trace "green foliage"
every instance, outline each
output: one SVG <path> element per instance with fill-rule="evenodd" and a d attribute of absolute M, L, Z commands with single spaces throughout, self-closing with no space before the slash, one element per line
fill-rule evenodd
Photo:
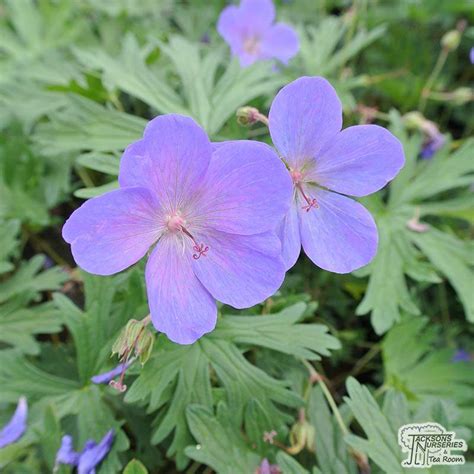
<path fill-rule="evenodd" d="M 180 346 L 159 338 L 156 351 L 126 395 L 126 401 L 130 403 L 147 400 L 149 411 L 161 410 L 157 419 L 159 427 L 154 433 L 152 441 L 157 444 L 174 432 L 173 441 L 168 450 L 168 456 L 177 455 L 178 465 L 185 465 L 187 461 L 183 454 L 185 448 L 192 440 L 186 423 L 185 410 L 189 404 L 199 404 L 211 411 L 218 389 L 212 385 L 211 378 L 214 374 L 223 390 L 221 397 L 233 408 L 228 417 L 235 429 L 244 422 L 251 430 L 258 431 L 254 441 L 263 436 L 264 429 L 256 430 L 255 410 L 260 410 L 265 419 L 270 419 L 274 426 L 282 426 L 291 419 L 278 406 L 297 407 L 303 402 L 297 394 L 289 390 L 287 382 L 273 378 L 247 360 L 236 344 L 250 345 L 254 347 L 269 347 L 273 350 L 313 359 L 319 358 L 318 354 L 329 355 L 329 350 L 339 348 L 338 341 L 326 333 L 326 327 L 319 325 L 297 324 L 298 320 L 307 308 L 301 302 L 277 314 L 257 317 L 231 316 L 226 315 L 211 334 L 205 336 L 192 346 Z"/>
<path fill-rule="evenodd" d="M 25 142 L 26 137 L 17 125 L 13 125 L 0 136 L 0 219 L 19 219 L 30 227 L 43 227 L 51 224 L 52 218 L 47 212 L 61 201 L 69 187 L 69 180 L 70 164 L 67 159 L 58 162 L 40 155 Z"/>
<path fill-rule="evenodd" d="M 12 346 L 25 353 L 30 354 L 38 354 L 40 350 L 40 346 L 35 338 L 35 335 L 42 334 L 53 334 L 61 331 L 61 320 L 60 315 L 56 309 L 51 304 L 47 303 L 29 308 L 23 306 L 26 302 L 20 298 L 16 298 L 0 306 L 0 342 Z"/>
<path fill-rule="evenodd" d="M 43 153 L 55 156 L 78 152 L 84 149 L 84 144 L 87 143 L 87 149 L 97 152 L 111 152 L 123 150 L 128 144 L 139 139 L 143 132 L 146 121 L 138 117 L 104 107 L 89 99 L 75 95 L 69 95 L 67 106 L 56 113 L 52 121 L 43 124 L 38 127 L 34 139 Z"/>
<path fill-rule="evenodd" d="M 471 158 L 472 141 L 468 140 L 463 146 L 451 155 L 447 155 L 446 148 L 429 161 L 417 161 L 419 150 L 419 140 L 415 137 L 409 138 L 398 115 L 393 112 L 392 117 L 394 130 L 404 145 L 406 160 L 406 165 L 391 187 L 387 205 L 377 204 L 378 225 L 380 236 L 379 252 L 371 265 L 362 274 L 367 273 L 371 275 L 366 295 L 357 309 L 357 314 L 365 314 L 371 311 L 371 318 L 375 331 L 379 334 L 386 332 L 396 321 L 400 320 L 400 308 L 413 315 L 421 314 L 408 288 L 405 275 L 419 282 L 437 283 L 441 282 L 439 275 L 444 275 L 454 287 L 465 310 L 466 318 L 472 321 L 474 300 L 469 287 L 474 278 L 472 252 L 472 246 L 448 232 L 442 231 L 430 225 L 421 231 L 410 228 L 410 222 L 420 217 L 446 215 L 447 210 L 445 204 L 439 212 L 435 201 L 441 199 L 440 195 L 464 188 L 471 182 L 470 174 L 474 173 L 474 163 Z M 453 204 L 456 217 L 465 218 L 465 214 L 459 211 L 470 207 L 474 203 L 472 193 L 461 200 L 456 199 Z"/>
<path fill-rule="evenodd" d="M 436 329 L 428 327 L 428 318 L 406 318 L 391 329 L 385 337 L 382 345 L 385 373 L 385 384 L 403 392 L 408 399 L 418 405 L 426 399 L 453 400 L 463 412 L 465 423 L 471 425 L 474 418 L 471 404 L 474 382 L 472 362 L 453 362 L 453 350 L 448 348 L 435 350 L 434 345 L 436 338 Z M 404 351 L 399 351 L 402 346 Z"/>
<path fill-rule="evenodd" d="M 191 431 L 198 443 L 194 446 L 186 448 L 186 453 L 189 457 L 211 467 L 221 474 L 242 474 L 255 471 L 259 463 L 259 456 L 250 451 L 233 424 L 232 415 L 226 405 L 219 403 L 216 417 L 207 409 L 201 406 L 191 405 L 187 408 L 187 417 Z"/>
<path fill-rule="evenodd" d="M 2 232 L 0 235 L 0 275 L 13 269 L 13 265 L 11 259 L 17 248 L 19 243 L 18 236 L 20 228 L 20 221 L 16 220 L 2 220 L 0 222 L 0 227 L 2 228 Z"/>
<path fill-rule="evenodd" d="M 143 464 L 139 461 L 135 459 L 134 459 L 128 463 L 123 472 L 125 474 L 148 474 L 148 471 Z"/>
<path fill-rule="evenodd" d="M 353 474 L 358 473 L 354 459 L 350 456 L 346 445 L 344 442 L 344 434 L 339 426 L 333 418 L 327 405 L 320 387 L 316 386 L 311 391 L 307 407 L 308 415 L 310 421 L 314 427 L 316 435 L 315 440 L 315 444 L 316 458 L 321 472 L 329 474 Z"/>
<path fill-rule="evenodd" d="M 450 413 L 448 407 L 444 406 L 437 401 L 428 401 L 416 412 L 410 413 L 405 397 L 401 394 L 390 390 L 385 396 L 382 408 L 380 408 L 368 389 L 351 377 L 347 382 L 348 396 L 345 400 L 357 421 L 363 430 L 367 438 L 349 434 L 345 438 L 346 442 L 353 448 L 368 455 L 371 460 L 380 468 L 381 472 L 402 473 L 411 471 L 401 467 L 401 461 L 404 457 L 398 446 L 397 436 L 399 427 L 405 424 L 413 422 L 421 422 L 427 419 L 441 423 L 447 430 L 453 429 L 460 435 L 469 435 L 469 431 L 465 431 L 454 425 L 460 413 Z M 419 469 L 420 472 L 433 472 L 437 473 L 452 472 L 467 472 L 474 466 L 469 463 L 464 466 L 450 466 L 446 469 L 442 466 L 436 466 L 429 469 Z"/>
<path fill-rule="evenodd" d="M 350 43 L 346 43 L 342 48 L 336 49 L 347 32 L 347 25 L 342 18 L 333 16 L 328 16 L 316 27 L 308 27 L 301 32 L 302 36 L 301 57 L 305 71 L 310 75 L 318 75 L 327 76 L 336 75 L 337 70 L 364 48 L 381 36 L 385 31 L 385 27 L 379 27 L 370 32 L 359 31 L 356 36 Z M 314 50 L 318 48 L 318 55 L 314 55 Z"/>
<path fill-rule="evenodd" d="M 21 294 L 23 298 L 29 300 L 34 299 L 38 293 L 47 290 L 55 290 L 60 284 L 66 280 L 66 274 L 59 267 L 54 267 L 44 271 L 39 272 L 45 262 L 44 256 L 38 255 L 30 260 L 22 264 L 14 275 L 8 280 L 0 285 L 0 304 L 13 297 Z"/>

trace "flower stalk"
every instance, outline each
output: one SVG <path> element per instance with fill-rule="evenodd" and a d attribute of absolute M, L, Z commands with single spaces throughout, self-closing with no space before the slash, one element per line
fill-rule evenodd
<path fill-rule="evenodd" d="M 307 360 L 301 359 L 310 374 L 309 378 L 310 386 L 318 382 L 324 395 L 332 411 L 337 423 L 341 430 L 344 436 L 351 434 L 345 423 L 334 399 L 328 387 L 323 378 Z M 349 448 L 350 453 L 359 467 L 362 474 L 366 474 L 370 473 L 370 468 L 367 456 L 363 453 L 358 451 L 353 448 Z"/>

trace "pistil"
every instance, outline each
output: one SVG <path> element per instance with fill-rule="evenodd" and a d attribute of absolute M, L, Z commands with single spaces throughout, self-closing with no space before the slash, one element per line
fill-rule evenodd
<path fill-rule="evenodd" d="M 181 231 L 192 240 L 193 244 L 193 249 L 196 253 L 193 254 L 193 259 L 198 260 L 201 256 L 205 256 L 209 250 L 209 246 L 208 246 L 203 243 L 198 243 L 192 234 L 188 230 L 184 225 L 186 221 L 181 216 L 179 212 L 167 218 L 167 226 L 170 231 L 175 233 Z"/>
<path fill-rule="evenodd" d="M 209 251 L 209 246 L 208 246 L 203 243 L 198 244 L 198 243 L 190 232 L 183 226 L 181 226 L 181 231 L 190 238 L 193 242 L 194 243 L 193 250 L 197 252 L 198 253 L 193 254 L 193 259 L 197 260 L 202 256 L 208 256 L 205 254 Z"/>
<path fill-rule="evenodd" d="M 295 187 L 301 194 L 307 204 L 301 207 L 308 213 L 312 208 L 318 208 L 319 206 L 316 199 L 308 196 L 305 192 L 302 185 L 302 181 L 303 175 L 300 171 L 296 170 L 290 170 L 290 174 L 293 180 Z"/>
<path fill-rule="evenodd" d="M 248 37 L 244 42 L 244 48 L 245 52 L 251 55 L 256 55 L 259 53 L 260 49 L 260 45 L 261 41 L 258 37 L 251 36 L 253 37 Z"/>
<path fill-rule="evenodd" d="M 313 208 L 318 208 L 319 206 L 316 199 L 314 198 L 308 197 L 304 191 L 302 186 L 301 183 L 299 183 L 295 185 L 297 189 L 298 189 L 305 201 L 306 201 L 307 205 L 302 206 L 302 209 L 308 212 Z"/>

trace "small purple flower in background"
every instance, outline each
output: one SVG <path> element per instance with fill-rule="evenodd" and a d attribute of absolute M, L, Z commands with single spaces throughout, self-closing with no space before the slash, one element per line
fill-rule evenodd
<path fill-rule="evenodd" d="M 15 442 L 20 439 L 26 430 L 26 427 L 28 411 L 27 401 L 25 397 L 21 397 L 18 402 L 15 412 L 9 422 L 4 426 L 0 432 L 0 449 Z"/>
<path fill-rule="evenodd" d="M 283 282 L 285 269 L 281 254 L 281 244 L 274 230 L 288 210 L 292 188 L 287 171 L 271 147 L 262 143 L 245 141 L 227 143 L 214 150 L 205 132 L 190 118 L 177 115 L 166 115 L 155 118 L 146 127 L 143 139 L 129 146 L 122 157 L 119 178 L 120 189 L 89 200 L 73 213 L 63 227 L 63 237 L 71 246 L 73 255 L 78 265 L 90 273 L 108 275 L 121 271 L 140 260 L 154 244 L 146 268 L 146 280 L 150 312 L 154 327 L 168 336 L 172 341 L 182 344 L 190 344 L 215 327 L 217 316 L 216 299 L 237 308 L 246 308 L 259 303 L 273 294 Z"/>
<path fill-rule="evenodd" d="M 111 370 L 91 377 L 91 381 L 95 384 L 108 384 L 116 377 L 123 374 L 133 363 L 135 359 L 130 359 L 128 362 L 119 364 L 118 366 Z"/>
<path fill-rule="evenodd" d="M 264 458 L 261 463 L 260 466 L 256 469 L 255 474 L 281 474 L 281 471 L 282 472 L 278 466 L 279 465 L 273 465 L 269 463 L 268 459 Z"/>
<path fill-rule="evenodd" d="M 282 23 L 273 24 L 275 17 L 275 9 L 272 0 L 242 0 L 239 6 L 228 6 L 222 12 L 219 18 L 217 28 L 219 33 L 230 46 L 232 54 L 238 57 L 243 68 L 259 60 L 276 59 L 286 64 L 299 51 L 299 42 L 295 31 L 287 25 Z"/>
<path fill-rule="evenodd" d="M 428 159 L 432 157 L 440 148 L 442 148 L 446 141 L 445 137 L 439 133 L 433 137 L 429 137 L 427 141 L 424 144 L 422 149 L 420 153 L 420 157 L 424 159 Z"/>
<path fill-rule="evenodd" d="M 294 191 L 291 209 L 280 226 L 279 233 L 283 249 L 283 256 L 287 269 L 294 265 L 302 247 L 310 259 L 321 268 L 338 273 L 349 273 L 369 263 L 376 254 L 378 239 L 376 224 L 368 211 L 361 204 L 343 195 L 360 197 L 375 193 L 393 179 L 404 165 L 404 155 L 402 146 L 398 139 L 385 129 L 376 125 L 362 125 L 350 127 L 342 131 L 342 106 L 334 88 L 322 77 L 303 77 L 284 87 L 277 95 L 272 103 L 269 115 L 269 129 L 273 142 L 287 166 L 293 181 Z"/>
<path fill-rule="evenodd" d="M 420 152 L 420 157 L 423 159 L 429 159 L 441 148 L 442 148 L 446 141 L 446 137 L 441 133 L 436 123 L 427 119 L 418 111 L 408 112 L 404 117 L 404 123 L 408 128 L 418 130 L 422 132 L 424 136 L 423 146 Z"/>
<path fill-rule="evenodd" d="M 438 150 L 442 148 L 446 141 L 446 139 L 444 135 L 440 133 L 439 129 L 435 123 L 425 119 L 423 124 L 422 129 L 425 134 L 426 138 L 424 142 L 423 147 L 420 153 L 420 157 L 424 159 L 428 159 L 432 157 Z"/>
<path fill-rule="evenodd" d="M 474 64 L 474 47 L 472 47 L 470 51 L 470 60 L 471 64 Z"/>
<path fill-rule="evenodd" d="M 72 437 L 68 435 L 63 436 L 60 447 L 56 456 L 55 470 L 56 472 L 60 464 L 66 464 L 72 466 L 77 466 L 77 474 L 95 474 L 95 468 L 107 455 L 110 450 L 114 440 L 114 431 L 110 429 L 98 444 L 93 440 L 87 440 L 81 453 L 74 451 Z"/>
<path fill-rule="evenodd" d="M 473 355 L 469 352 L 463 349 L 458 349 L 455 353 L 452 358 L 452 362 L 468 362 L 474 360 Z"/>

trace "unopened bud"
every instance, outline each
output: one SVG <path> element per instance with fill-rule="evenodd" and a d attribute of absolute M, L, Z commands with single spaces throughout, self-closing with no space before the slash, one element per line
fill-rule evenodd
<path fill-rule="evenodd" d="M 406 126 L 411 129 L 422 129 L 424 124 L 426 120 L 420 112 L 415 111 L 407 113 L 403 116 L 403 120 Z"/>
<path fill-rule="evenodd" d="M 461 38 L 461 33 L 457 30 L 452 30 L 444 34 L 441 40 L 441 44 L 443 48 L 449 51 L 452 51 L 456 50 L 459 45 Z"/>
<path fill-rule="evenodd" d="M 126 351 L 127 345 L 127 326 L 121 330 L 119 335 L 115 341 L 112 347 L 112 355 L 117 354 L 118 354 L 119 358 L 121 358 Z"/>
<path fill-rule="evenodd" d="M 457 105 L 461 105 L 473 100 L 473 94 L 472 90 L 468 87 L 460 87 L 452 92 L 452 96 L 454 101 Z"/>
<path fill-rule="evenodd" d="M 135 349 L 135 353 L 139 358 L 140 362 L 142 365 L 146 363 L 150 357 L 152 352 L 155 339 L 154 333 L 151 332 L 148 328 L 144 328 L 143 332 L 140 336 L 137 342 Z"/>
<path fill-rule="evenodd" d="M 139 355 L 142 363 L 149 358 L 153 346 L 154 336 L 147 327 L 150 318 L 146 318 L 143 320 L 139 320 L 133 319 L 129 320 L 126 326 L 122 330 L 119 336 L 113 345 L 112 350 L 112 354 L 118 354 L 119 359 L 128 359 L 132 354 L 133 351 L 138 357 Z"/>
<path fill-rule="evenodd" d="M 310 451 L 314 451 L 315 435 L 315 429 L 307 420 L 301 420 L 294 424 L 290 432 L 290 440 L 291 446 L 288 451 L 292 454 L 297 454 L 305 448 Z"/>
<path fill-rule="evenodd" d="M 259 121 L 259 113 L 258 109 L 249 106 L 245 106 L 238 109 L 236 114 L 237 118 L 237 122 L 241 125 L 246 126 L 251 125 Z"/>

